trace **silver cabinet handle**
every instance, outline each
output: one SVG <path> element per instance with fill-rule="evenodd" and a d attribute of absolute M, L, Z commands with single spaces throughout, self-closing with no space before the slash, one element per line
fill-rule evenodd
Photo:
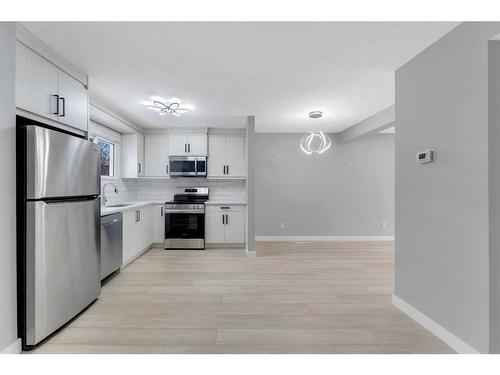
<path fill-rule="evenodd" d="M 165 171 L 168 176 L 169 171 L 168 173 L 168 169 L 169 167 L 168 162 L 165 167 Z"/>
<path fill-rule="evenodd" d="M 184 149 L 185 149 L 185 153 L 187 153 L 187 144 L 183 145 L 185 146 Z"/>
<path fill-rule="evenodd" d="M 165 207 L 161 206 L 161 216 L 164 216 L 164 208 Z"/>
<path fill-rule="evenodd" d="M 225 224 L 225 219 L 224 216 L 226 215 L 222 215 L 222 224 Z"/>
<path fill-rule="evenodd" d="M 141 212 L 140 210 L 136 210 L 135 213 L 136 213 L 136 217 L 135 222 L 139 222 L 141 219 Z"/>
<path fill-rule="evenodd" d="M 224 210 L 228 210 L 231 208 L 228 206 L 221 206 L 220 209 Z"/>
<path fill-rule="evenodd" d="M 141 163 L 138 163 L 137 166 L 137 173 L 141 173 Z"/>
<path fill-rule="evenodd" d="M 229 165 L 226 166 L 227 175 L 229 175 Z"/>
<path fill-rule="evenodd" d="M 229 217 L 226 213 L 225 217 L 226 215 L 226 224 L 230 223 L 229 222 L 228 217 Z"/>

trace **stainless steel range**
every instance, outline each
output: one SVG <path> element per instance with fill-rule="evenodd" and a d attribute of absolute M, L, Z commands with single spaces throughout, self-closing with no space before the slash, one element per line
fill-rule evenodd
<path fill-rule="evenodd" d="M 181 193 L 175 194 L 173 202 L 166 202 L 165 207 L 165 241 L 164 243 L 165 249 L 205 249 L 205 207 L 204 202 L 208 200 L 208 188 L 183 188 Z"/>

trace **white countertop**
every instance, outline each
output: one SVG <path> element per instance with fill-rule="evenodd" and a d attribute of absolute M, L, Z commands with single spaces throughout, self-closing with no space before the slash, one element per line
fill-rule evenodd
<path fill-rule="evenodd" d="M 127 202 L 117 203 L 120 204 L 126 204 L 126 206 L 118 207 L 111 207 L 101 206 L 101 216 L 103 216 L 116 213 L 125 211 L 133 209 L 135 209 L 149 205 L 155 204 L 155 202 L 151 201 L 136 201 L 134 202 Z"/>
<path fill-rule="evenodd" d="M 126 206 L 118 207 L 111 207 L 101 206 L 101 216 L 112 214 L 129 210 L 135 209 L 149 205 L 162 204 L 166 202 L 156 201 L 134 201 L 130 202 L 123 202 L 117 204 L 126 204 Z M 213 200 L 209 200 L 204 203 L 207 205 L 246 205 L 246 201 L 233 201 Z"/>

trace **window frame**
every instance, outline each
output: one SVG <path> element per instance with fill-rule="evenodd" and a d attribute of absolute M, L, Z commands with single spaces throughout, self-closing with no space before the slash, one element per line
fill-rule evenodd
<path fill-rule="evenodd" d="M 96 135 L 92 138 L 92 142 L 97 144 L 101 143 L 105 143 L 111 146 L 111 151 L 109 161 L 109 169 L 110 175 L 105 175 L 101 174 L 101 169 L 99 172 L 101 178 L 113 179 L 117 178 L 117 170 L 116 166 L 117 166 L 116 160 L 117 156 L 117 143 L 103 137 Z M 100 144 L 99 146 L 99 152 L 100 150 Z"/>

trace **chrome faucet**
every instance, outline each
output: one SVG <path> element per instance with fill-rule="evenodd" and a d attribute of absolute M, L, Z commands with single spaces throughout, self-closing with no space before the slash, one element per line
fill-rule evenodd
<path fill-rule="evenodd" d="M 114 192 L 117 193 L 118 193 L 118 190 L 115 184 L 111 182 L 107 182 L 109 183 L 104 184 L 102 190 L 103 190 L 102 195 L 102 201 L 104 206 L 108 205 L 107 204 L 107 200 L 106 196 L 105 191 L 106 186 L 111 185 L 114 187 Z"/>

